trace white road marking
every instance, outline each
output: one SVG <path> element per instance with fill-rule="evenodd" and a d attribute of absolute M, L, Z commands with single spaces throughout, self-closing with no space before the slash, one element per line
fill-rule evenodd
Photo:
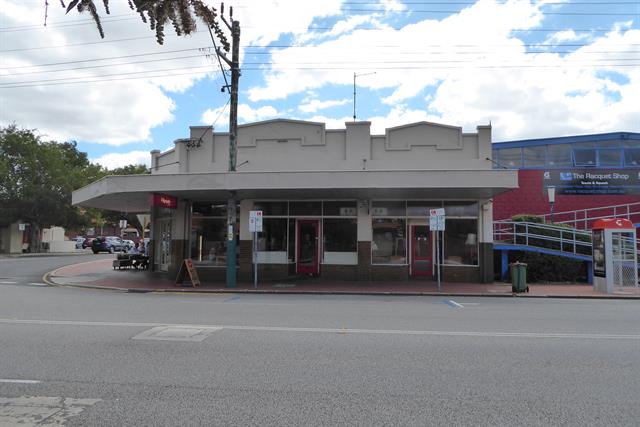
<path fill-rule="evenodd" d="M 158 327 L 195 328 L 216 331 L 220 329 L 272 332 L 294 332 L 317 333 L 362 334 L 401 335 L 426 336 L 500 337 L 515 338 L 552 338 L 599 339 L 640 340 L 640 334 L 577 333 L 516 332 L 478 331 L 441 331 L 419 330 L 399 330 L 344 328 L 307 328 L 293 327 L 259 326 L 213 325 L 181 324 L 131 322 L 110 322 L 54 320 L 19 319 L 0 319 L 0 324 L 56 325 L 61 326 L 95 326 L 118 327 L 145 327 L 149 328 Z"/>
<path fill-rule="evenodd" d="M 13 379 L 0 379 L 0 383 L 6 383 L 25 384 L 37 384 L 41 382 L 42 381 L 34 380 L 33 380 Z"/>
<path fill-rule="evenodd" d="M 0 284 L 16 284 L 19 282 L 11 281 L 0 281 Z"/>
<path fill-rule="evenodd" d="M 464 308 L 464 306 L 463 305 L 456 302 L 452 300 L 449 300 L 450 304 L 454 305 L 455 306 L 460 308 Z"/>

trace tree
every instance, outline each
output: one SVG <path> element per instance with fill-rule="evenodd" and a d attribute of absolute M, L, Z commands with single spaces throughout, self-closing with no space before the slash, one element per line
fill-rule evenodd
<path fill-rule="evenodd" d="M 57 225 L 69 228 L 87 227 L 97 220 L 114 221 L 113 216 L 118 214 L 108 214 L 95 209 L 72 207 L 71 202 L 72 191 L 108 175 L 149 173 L 145 165 L 130 165 L 112 170 L 108 170 L 89 161 L 86 153 L 78 151 L 76 142 L 58 143 L 54 141 L 44 141 L 32 130 L 19 129 L 14 124 L 5 128 L 0 128 L 0 227 L 19 221 L 30 224 L 31 251 L 37 251 L 40 246 L 40 232 L 42 228 Z M 115 223 L 120 217 L 116 216 Z"/>
<path fill-rule="evenodd" d="M 71 192 L 78 182 L 84 183 L 100 174 L 100 166 L 91 166 L 85 154 L 77 151 L 75 141 L 59 144 L 52 141 L 43 141 L 31 130 L 19 129 L 14 125 L 4 128 L 0 128 L 0 220 L 5 225 L 21 220 L 31 225 L 32 241 L 39 246 L 40 228 L 55 224 L 64 226 L 78 221 L 77 211 L 71 207 Z"/>
<path fill-rule="evenodd" d="M 140 15 L 142 21 L 149 24 L 151 30 L 155 31 L 157 42 L 162 45 L 164 41 L 164 26 L 170 22 L 178 36 L 192 34 L 196 29 L 196 18 L 200 19 L 210 28 L 214 30 L 225 51 L 229 52 L 230 46 L 217 21 L 217 12 L 215 8 L 207 6 L 202 0 L 127 0 L 129 7 Z M 88 12 L 95 22 L 101 37 L 105 37 L 97 7 L 94 0 L 73 0 L 66 6 L 64 0 L 61 0 L 62 7 L 66 7 L 67 13 L 74 9 L 81 13 Z M 109 0 L 101 0 L 106 14 L 110 14 L 109 5 Z"/>

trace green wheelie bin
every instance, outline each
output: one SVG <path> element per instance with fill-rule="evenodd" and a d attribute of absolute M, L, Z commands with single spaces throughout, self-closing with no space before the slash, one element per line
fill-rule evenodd
<path fill-rule="evenodd" d="M 527 284 L 526 273 L 527 267 L 526 263 L 515 262 L 510 264 L 511 274 L 512 292 L 514 293 L 529 292 L 529 288 Z"/>

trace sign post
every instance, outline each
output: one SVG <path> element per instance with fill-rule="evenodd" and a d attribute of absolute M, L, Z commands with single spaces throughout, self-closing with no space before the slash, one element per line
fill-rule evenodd
<path fill-rule="evenodd" d="M 250 211 L 249 226 L 249 231 L 253 232 L 253 248 L 252 252 L 253 256 L 254 272 L 254 288 L 257 288 L 258 261 L 257 255 L 258 243 L 258 233 L 263 231 L 263 220 L 262 211 Z"/>
<path fill-rule="evenodd" d="M 430 219 L 429 217 L 430 231 L 435 234 L 436 250 L 436 260 L 437 286 L 438 292 L 441 292 L 441 256 L 440 243 L 441 239 L 440 235 L 440 231 L 442 231 L 442 236 L 443 238 L 445 227 L 445 208 L 437 208 L 435 209 L 430 209 Z"/>

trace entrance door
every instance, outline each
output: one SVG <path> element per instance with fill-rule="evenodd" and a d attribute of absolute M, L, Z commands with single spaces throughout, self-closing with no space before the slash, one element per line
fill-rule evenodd
<path fill-rule="evenodd" d="M 430 231 L 428 225 L 411 225 L 411 275 L 418 277 L 432 276 L 432 249 Z"/>
<path fill-rule="evenodd" d="M 296 269 L 298 274 L 310 274 L 315 275 L 319 274 L 319 220 L 297 220 L 297 267 Z"/>
<path fill-rule="evenodd" d="M 168 268 L 171 261 L 171 219 L 161 219 L 158 221 L 159 233 L 159 239 L 156 245 L 156 261 L 159 271 L 168 271 Z"/>

